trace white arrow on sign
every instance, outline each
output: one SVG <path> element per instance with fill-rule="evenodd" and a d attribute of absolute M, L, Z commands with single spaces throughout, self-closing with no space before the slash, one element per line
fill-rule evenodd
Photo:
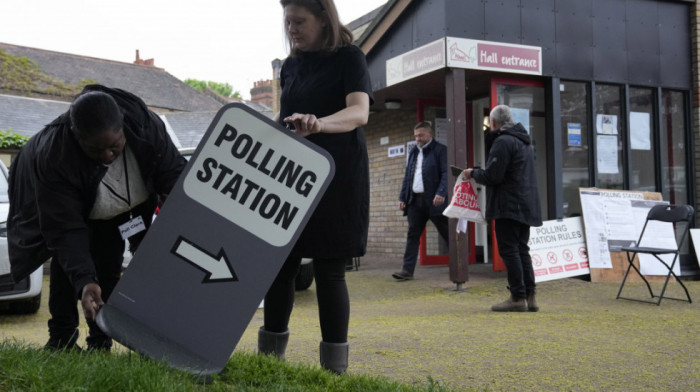
<path fill-rule="evenodd" d="M 230 265 L 223 248 L 219 252 L 216 256 L 210 254 L 199 247 L 190 241 L 180 236 L 173 246 L 171 252 L 199 269 L 207 273 L 201 283 L 206 283 L 232 281 L 239 281 L 233 269 Z"/>

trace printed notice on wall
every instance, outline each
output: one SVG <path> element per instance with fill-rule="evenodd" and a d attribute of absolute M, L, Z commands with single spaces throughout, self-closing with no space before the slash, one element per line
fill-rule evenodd
<path fill-rule="evenodd" d="M 581 123 L 567 123 L 568 146 L 582 146 L 581 133 Z"/>
<path fill-rule="evenodd" d="M 444 145 L 448 145 L 449 120 L 446 118 L 435 118 L 435 140 Z"/>
<path fill-rule="evenodd" d="M 412 148 L 414 147 L 418 144 L 417 143 L 414 139 L 414 141 L 410 141 L 406 143 L 406 158 L 407 164 Z"/>
<path fill-rule="evenodd" d="M 639 112 L 630 112 L 630 144 L 632 150 L 651 150 L 650 129 L 650 117 L 649 113 Z"/>
<path fill-rule="evenodd" d="M 405 155 L 405 146 L 403 145 L 396 145 L 398 146 L 393 146 L 388 148 L 388 157 L 390 158 L 398 156 L 402 156 Z"/>
<path fill-rule="evenodd" d="M 604 114 L 598 114 L 596 118 L 596 132 L 599 134 L 616 135 L 618 134 L 617 127 L 618 118 L 616 115 Z"/>
<path fill-rule="evenodd" d="M 618 161 L 618 139 L 616 135 L 597 135 L 597 141 L 596 145 L 597 151 L 597 169 L 600 174 L 619 174 Z"/>
<path fill-rule="evenodd" d="M 514 124 L 521 123 L 527 132 L 530 135 L 530 111 L 527 109 L 515 108 L 511 108 L 511 112 Z"/>

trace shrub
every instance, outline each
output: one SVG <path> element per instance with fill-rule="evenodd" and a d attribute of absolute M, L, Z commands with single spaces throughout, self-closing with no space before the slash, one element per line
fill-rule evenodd
<path fill-rule="evenodd" d="M 28 136 L 21 135 L 15 132 L 10 129 L 6 130 L 7 131 L 0 130 L 0 148 L 6 149 L 19 148 L 23 147 L 25 145 L 29 138 Z"/>

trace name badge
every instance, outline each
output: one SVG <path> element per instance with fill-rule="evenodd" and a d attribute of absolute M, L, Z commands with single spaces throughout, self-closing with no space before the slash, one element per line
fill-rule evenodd
<path fill-rule="evenodd" d="M 145 230 L 146 228 L 145 224 L 141 216 L 136 216 L 138 217 L 132 219 L 125 223 L 119 226 L 120 233 L 123 240 L 125 240 L 134 235 L 140 232 Z"/>

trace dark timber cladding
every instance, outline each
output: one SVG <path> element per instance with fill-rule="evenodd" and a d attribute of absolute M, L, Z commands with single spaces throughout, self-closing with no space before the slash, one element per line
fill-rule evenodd
<path fill-rule="evenodd" d="M 691 69 L 690 2 L 679 1 L 629 0 L 511 0 L 433 0 L 429 1 L 413 1 L 383 38 L 367 55 L 374 90 L 386 88 L 385 61 L 391 58 L 446 36 L 542 47 L 543 76 L 624 84 L 659 86 L 667 88 L 690 89 L 692 84 Z"/>

